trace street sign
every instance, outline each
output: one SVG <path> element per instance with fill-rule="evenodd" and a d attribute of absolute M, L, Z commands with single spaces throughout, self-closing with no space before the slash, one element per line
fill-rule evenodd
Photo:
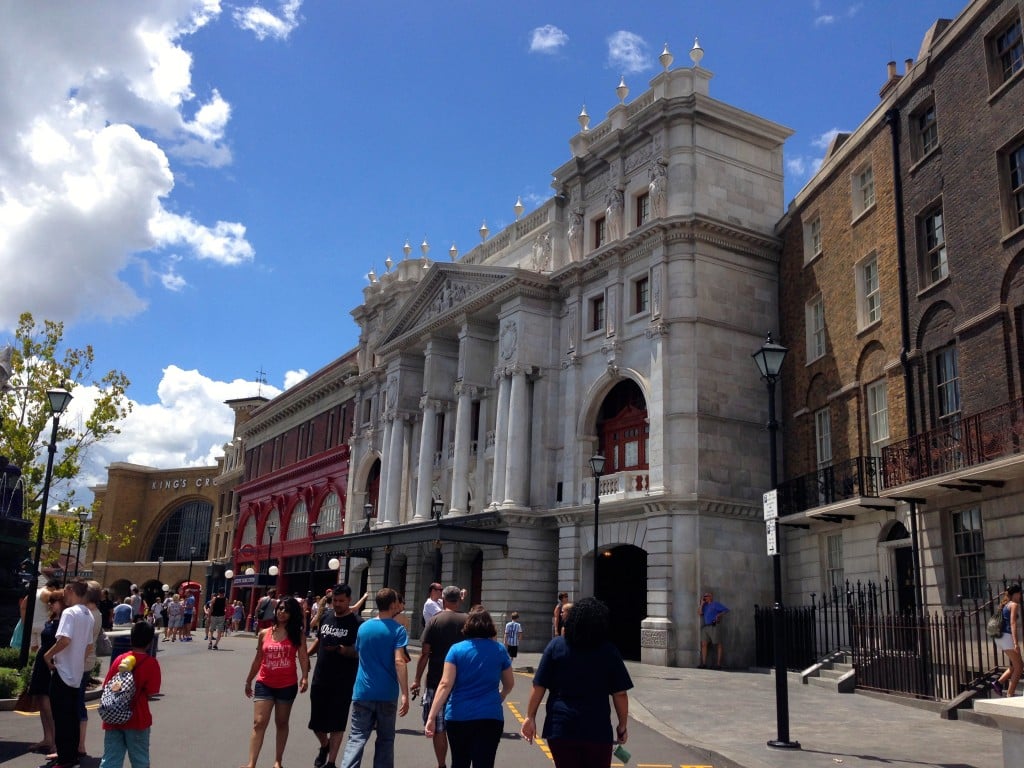
<path fill-rule="evenodd" d="M 771 556 L 779 554 L 777 534 L 777 519 L 766 520 L 767 554 Z"/>
<path fill-rule="evenodd" d="M 239 558 L 244 559 L 250 558 L 255 556 L 256 550 L 254 546 L 250 544 L 246 544 L 241 547 L 239 551 Z"/>
<path fill-rule="evenodd" d="M 778 518 L 777 490 L 774 489 L 763 494 L 763 512 L 765 521 L 774 520 Z"/>

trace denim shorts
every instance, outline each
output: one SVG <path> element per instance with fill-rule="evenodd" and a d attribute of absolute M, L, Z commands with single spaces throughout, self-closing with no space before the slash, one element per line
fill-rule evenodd
<path fill-rule="evenodd" d="M 281 688 L 274 688 L 267 686 L 258 680 L 255 682 L 253 699 L 257 701 L 278 701 L 286 703 L 293 702 L 297 696 L 298 692 L 298 685 L 296 684 Z"/>

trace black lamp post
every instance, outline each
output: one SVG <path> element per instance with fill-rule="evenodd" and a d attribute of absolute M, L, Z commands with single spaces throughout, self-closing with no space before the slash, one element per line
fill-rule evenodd
<path fill-rule="evenodd" d="M 75 560 L 76 562 L 75 575 L 77 578 L 80 574 L 80 557 L 83 540 L 84 527 L 89 514 L 86 510 L 81 510 L 77 513 L 78 519 L 78 535 Z"/>
<path fill-rule="evenodd" d="M 363 507 L 365 523 L 364 523 L 363 532 L 369 532 L 370 528 L 370 521 L 373 516 L 374 510 L 373 504 L 366 502 Z"/>
<path fill-rule="evenodd" d="M 273 542 L 278 526 L 276 523 L 270 523 L 267 527 L 269 534 L 268 563 L 268 575 L 275 577 L 274 585 L 276 589 L 277 583 L 277 579 L 276 578 L 279 572 L 279 568 L 273 562 Z"/>
<path fill-rule="evenodd" d="M 67 586 L 69 581 L 70 563 L 72 545 L 74 541 L 74 537 L 69 533 L 68 540 L 68 544 L 63 571 L 64 575 L 64 586 Z"/>
<path fill-rule="evenodd" d="M 603 473 L 606 458 L 598 452 L 589 459 L 589 463 L 594 479 L 594 552 L 593 579 L 593 596 L 596 597 L 598 581 L 599 545 L 599 515 L 600 493 L 600 479 Z"/>
<path fill-rule="evenodd" d="M 191 583 L 191 576 L 193 565 L 194 558 L 196 551 L 196 547 L 191 545 L 190 550 L 190 556 L 189 567 L 188 571 L 187 582 Z"/>
<path fill-rule="evenodd" d="M 434 581 L 440 583 L 443 562 L 442 547 L 442 543 L 439 535 L 434 544 Z M 444 504 L 441 499 L 437 499 L 431 501 L 431 517 L 439 523 L 443 516 Z"/>
<path fill-rule="evenodd" d="M 767 746 L 784 749 L 800 749 L 800 743 L 789 739 L 788 683 L 786 665 L 782 579 L 781 568 L 781 533 L 776 531 L 776 553 L 772 555 L 774 587 L 773 629 L 777 721 L 777 739 L 768 741 Z M 770 436 L 770 483 L 772 491 L 778 486 L 777 463 L 777 435 L 778 427 L 775 410 L 775 386 L 788 349 L 773 341 L 770 332 L 765 342 L 752 356 L 767 384 L 768 394 L 768 421 L 767 426 Z"/>
<path fill-rule="evenodd" d="M 158 569 L 156 577 L 156 581 L 160 584 L 160 579 L 164 558 L 162 555 L 158 557 L 157 561 L 158 563 Z"/>
<path fill-rule="evenodd" d="M 47 391 L 48 402 L 52 413 L 52 428 L 48 451 L 48 456 L 41 501 L 31 578 L 28 584 L 23 636 L 19 657 L 19 669 L 27 665 L 31 639 L 31 631 L 37 600 L 36 598 L 46 515 L 59 427 L 59 418 L 72 398 L 71 394 L 62 388 Z"/>

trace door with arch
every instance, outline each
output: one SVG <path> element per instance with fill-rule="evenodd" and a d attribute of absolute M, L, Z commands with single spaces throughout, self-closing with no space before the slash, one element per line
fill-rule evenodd
<path fill-rule="evenodd" d="M 608 605 L 611 614 L 610 638 L 625 659 L 639 661 L 641 656 L 641 623 L 647 614 L 647 552 L 632 545 L 620 545 L 601 549 L 600 563 L 595 563 L 597 574 L 595 582 L 595 596 Z"/>

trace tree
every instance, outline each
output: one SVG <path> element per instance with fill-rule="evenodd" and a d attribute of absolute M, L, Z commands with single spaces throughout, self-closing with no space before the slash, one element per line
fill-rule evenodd
<path fill-rule="evenodd" d="M 81 387 L 89 387 L 95 393 L 90 411 L 72 419 L 65 414 L 60 421 L 49 498 L 50 509 L 56 506 L 59 517 L 48 522 L 44 537 L 43 562 L 51 562 L 59 553 L 51 548 L 68 534 L 59 518 L 70 520 L 84 507 L 76 503 L 74 488 L 68 487 L 80 471 L 83 458 L 91 446 L 120 432 L 119 425 L 132 410 L 125 393 L 130 381 L 122 371 L 111 370 L 97 380 L 93 369 L 94 353 L 91 345 L 81 349 L 63 348 L 64 323 L 45 320 L 40 327 L 29 312 L 21 315 L 16 329 L 9 390 L 0 394 L 0 453 L 13 465 L 21 468 L 25 518 L 38 522 L 49 440 L 52 426 L 47 390 L 62 387 L 73 394 Z"/>

